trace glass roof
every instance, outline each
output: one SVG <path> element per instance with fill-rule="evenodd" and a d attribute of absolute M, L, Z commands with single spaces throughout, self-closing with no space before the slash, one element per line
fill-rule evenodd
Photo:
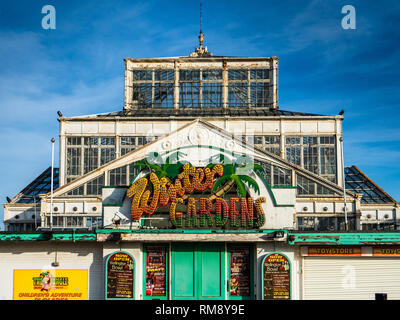
<path fill-rule="evenodd" d="M 378 186 L 359 169 L 355 165 L 350 167 L 345 167 L 345 180 L 346 188 L 350 191 L 355 193 L 359 193 L 363 195 L 361 201 L 363 203 L 392 203 L 396 201 Z"/>
<path fill-rule="evenodd" d="M 31 183 L 22 190 L 18 196 L 15 202 L 18 203 L 39 203 L 40 201 L 39 194 L 47 193 L 51 191 L 51 167 L 49 167 Z M 55 190 L 59 185 L 59 169 L 54 167 L 53 176 L 54 174 L 53 181 L 53 189 Z"/>

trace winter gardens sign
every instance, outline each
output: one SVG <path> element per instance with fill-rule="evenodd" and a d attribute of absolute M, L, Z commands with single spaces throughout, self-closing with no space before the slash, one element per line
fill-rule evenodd
<path fill-rule="evenodd" d="M 164 161 L 157 155 L 150 161 L 148 157 L 143 161 L 136 162 L 136 167 L 142 168 L 143 177 L 133 182 L 131 186 L 127 189 L 126 196 L 132 199 L 130 210 L 133 220 L 138 220 L 144 215 L 150 216 L 156 212 L 157 208 L 169 205 L 169 219 L 172 225 L 179 228 L 183 227 L 200 228 L 204 227 L 231 228 L 258 228 L 264 225 L 265 216 L 261 204 L 267 200 L 263 196 L 255 200 L 247 194 L 246 185 L 259 194 L 260 190 L 256 181 L 248 175 L 241 173 L 252 171 L 257 174 L 264 169 L 259 165 L 255 164 L 246 156 L 241 157 L 234 162 L 222 156 L 219 164 L 211 163 L 204 167 L 196 167 L 188 162 L 172 162 L 170 156 Z M 179 152 L 173 156 L 179 156 Z M 236 190 L 236 193 L 230 192 Z"/>

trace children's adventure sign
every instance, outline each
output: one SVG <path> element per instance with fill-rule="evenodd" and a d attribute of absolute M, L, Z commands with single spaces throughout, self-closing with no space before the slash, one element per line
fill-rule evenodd
<path fill-rule="evenodd" d="M 14 269 L 13 300 L 88 300 L 88 269 Z"/>
<path fill-rule="evenodd" d="M 190 227 L 194 228 L 209 227 L 218 227 L 245 228 L 250 229 L 264 226 L 265 216 L 261 205 L 266 201 L 265 197 L 260 197 L 255 200 L 249 196 L 246 187 L 250 188 L 259 194 L 260 190 L 256 181 L 250 176 L 250 172 L 258 172 L 264 170 L 261 166 L 253 163 L 249 165 L 243 161 L 238 161 L 234 163 L 220 164 L 210 164 L 205 167 L 194 167 L 188 162 L 183 164 L 177 163 L 171 164 L 168 160 L 162 164 L 149 163 L 147 160 L 134 164 L 138 167 L 150 169 L 150 173 L 137 180 L 127 189 L 126 196 L 132 199 L 130 212 L 133 220 L 138 220 L 144 215 L 150 216 L 156 212 L 157 208 L 169 205 L 169 220 L 174 227 Z M 236 186 L 236 194 L 228 193 Z"/>

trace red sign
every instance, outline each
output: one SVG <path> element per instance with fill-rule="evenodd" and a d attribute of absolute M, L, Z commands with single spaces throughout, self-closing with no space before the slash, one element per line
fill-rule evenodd
<path fill-rule="evenodd" d="M 146 263 L 146 296 L 166 296 L 166 247 L 159 247 L 147 247 L 146 254 L 147 252 Z"/>
<path fill-rule="evenodd" d="M 242 246 L 244 247 L 232 247 L 230 250 L 230 296 L 250 296 L 250 254 L 249 247 Z"/>

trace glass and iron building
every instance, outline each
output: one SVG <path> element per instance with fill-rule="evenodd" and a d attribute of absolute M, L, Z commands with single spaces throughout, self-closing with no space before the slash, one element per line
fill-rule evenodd
<path fill-rule="evenodd" d="M 0 265 L 8 275 L 13 268 L 22 274 L 23 264 L 37 254 L 29 269 L 40 269 L 43 265 L 52 270 L 88 269 L 87 280 L 90 285 L 82 297 L 92 299 L 301 299 L 339 296 L 344 293 L 337 287 L 333 293 L 315 285 L 324 280 L 318 267 L 333 271 L 349 259 L 358 267 L 368 269 L 365 260 L 394 272 L 399 262 L 394 253 L 389 260 L 375 258 L 376 250 L 397 240 L 399 204 L 355 166 L 343 168 L 341 144 L 343 115 L 324 115 L 281 110 L 278 98 L 278 57 L 214 57 L 201 44 L 192 55 L 172 58 L 125 59 L 123 102 L 120 109 L 98 114 L 59 117 L 59 165 L 54 170 L 54 191 L 50 190 L 50 167 L 4 205 L 4 221 L 7 232 L 0 235 L 0 240 L 11 241 L 21 255 L 9 255 L 14 267 Z M 118 297 L 118 277 L 111 272 L 117 253 L 127 264 L 131 285 Z M 376 287 L 368 291 L 347 291 L 348 298 L 370 298 Z M 275 275 L 266 271 L 277 261 L 282 264 L 277 273 L 283 282 L 276 287 Z M 369 231 L 388 231 L 389 240 L 382 242 Z M 8 283 L 0 293 L 0 297 L 10 299 Z M 26 297 L 17 292 L 14 285 L 13 298 Z M 386 289 L 399 298 L 396 288 Z M 368 279 L 361 279 L 360 285 L 366 285 Z M 378 277 L 376 286 L 384 280 Z"/>

